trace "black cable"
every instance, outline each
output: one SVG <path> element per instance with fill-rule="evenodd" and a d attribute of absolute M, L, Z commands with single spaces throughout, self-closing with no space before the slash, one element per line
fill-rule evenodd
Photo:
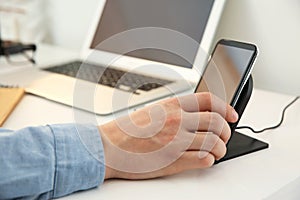
<path fill-rule="evenodd" d="M 283 109 L 281 118 L 280 122 L 276 125 L 269 127 L 259 130 L 254 130 L 252 127 L 248 126 L 242 126 L 235 128 L 238 129 L 248 129 L 252 131 L 254 133 L 261 133 L 267 130 L 275 129 L 279 127 L 283 122 L 286 110 L 300 98 L 300 96 L 298 96 L 292 101 Z"/>

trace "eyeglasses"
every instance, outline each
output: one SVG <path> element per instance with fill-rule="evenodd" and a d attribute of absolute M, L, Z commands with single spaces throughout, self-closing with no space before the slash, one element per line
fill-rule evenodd
<path fill-rule="evenodd" d="M 2 55 L 6 57 L 7 62 L 8 62 L 11 64 L 15 64 L 19 65 L 31 63 L 31 64 L 35 64 L 36 63 L 34 58 L 36 50 L 36 45 L 34 44 L 23 44 L 18 42 L 4 41 L 0 41 L 0 56 Z"/>

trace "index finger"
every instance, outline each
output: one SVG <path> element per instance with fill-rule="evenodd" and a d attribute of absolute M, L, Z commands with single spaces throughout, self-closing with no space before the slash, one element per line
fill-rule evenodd
<path fill-rule="evenodd" d="M 182 109 L 187 112 L 206 112 L 204 111 L 216 112 L 220 114 L 222 116 L 229 122 L 236 122 L 238 119 L 238 115 L 234 109 L 234 108 L 216 96 L 211 93 L 206 92 L 202 92 L 200 93 L 196 93 L 184 96 L 179 97 L 178 100 Z"/>

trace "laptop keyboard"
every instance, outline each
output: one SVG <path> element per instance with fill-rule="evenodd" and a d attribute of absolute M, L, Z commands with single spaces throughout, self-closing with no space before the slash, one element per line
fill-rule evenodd
<path fill-rule="evenodd" d="M 54 66 L 55 67 L 44 68 L 43 70 L 49 71 L 55 73 L 61 74 L 80 79 L 108 86 L 110 87 L 137 93 L 136 90 L 149 91 L 163 86 L 167 84 L 172 83 L 172 81 L 152 77 L 134 73 L 128 72 L 122 70 L 110 68 L 105 68 L 101 66 L 93 64 L 85 63 L 79 61 L 75 61 L 66 64 Z"/>

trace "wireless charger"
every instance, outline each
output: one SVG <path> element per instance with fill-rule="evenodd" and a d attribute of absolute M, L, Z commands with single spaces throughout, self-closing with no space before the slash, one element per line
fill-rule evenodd
<path fill-rule="evenodd" d="M 240 97 L 236 104 L 235 108 L 240 117 L 238 121 L 234 124 L 230 124 L 232 132 L 232 135 L 227 145 L 227 152 L 225 156 L 221 159 L 215 162 L 216 164 L 221 162 L 241 156 L 261 150 L 269 147 L 270 146 L 266 143 L 251 137 L 245 135 L 236 131 L 235 130 L 251 96 L 253 88 L 253 81 L 252 76 L 250 76 L 240 95 Z"/>

